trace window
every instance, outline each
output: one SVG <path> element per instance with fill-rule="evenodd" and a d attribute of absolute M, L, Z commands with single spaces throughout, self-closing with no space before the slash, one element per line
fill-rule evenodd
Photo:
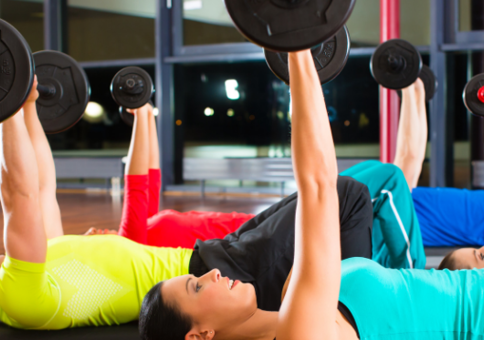
<path fill-rule="evenodd" d="M 155 57 L 155 2 L 148 0 L 126 1 L 94 0 L 68 0 L 68 43 L 67 52 L 78 61 L 95 61 L 120 59 L 151 58 Z"/>
<path fill-rule="evenodd" d="M 183 45 L 205 45 L 227 43 L 235 43 L 247 41 L 235 28 L 222 0 L 183 0 Z"/>
<path fill-rule="evenodd" d="M 113 77 L 120 69 L 120 67 L 104 67 L 102 68 L 91 68 L 85 70 L 91 86 L 91 102 L 95 102 L 101 106 L 100 115 L 97 111 L 93 116 L 86 112 L 81 120 L 72 128 L 62 133 L 50 135 L 48 137 L 51 147 L 54 151 L 61 150 L 108 150 L 115 153 L 116 149 L 121 150 L 125 155 L 129 145 L 131 134 L 131 127 L 122 122 L 119 112 L 119 108 L 110 95 L 110 84 Z M 154 66 L 142 66 L 150 75 L 154 79 L 155 73 Z"/>
<path fill-rule="evenodd" d="M 36 2 L 16 0 L 2 0 L 0 3 L 0 17 L 15 27 L 25 38 L 30 46 L 32 53 L 44 49 L 44 38 L 43 19 L 44 15 L 43 10 L 43 1 L 36 1 Z"/>

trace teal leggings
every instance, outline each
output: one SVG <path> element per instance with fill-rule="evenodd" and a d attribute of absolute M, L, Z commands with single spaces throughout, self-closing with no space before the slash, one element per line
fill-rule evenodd
<path fill-rule="evenodd" d="M 425 268 L 426 260 L 420 228 L 414 207 L 411 193 L 402 171 L 396 166 L 392 164 L 384 164 L 378 161 L 366 161 L 350 168 L 339 175 L 353 177 L 368 187 L 373 203 L 373 225 L 372 238 L 373 260 L 388 268 Z"/>

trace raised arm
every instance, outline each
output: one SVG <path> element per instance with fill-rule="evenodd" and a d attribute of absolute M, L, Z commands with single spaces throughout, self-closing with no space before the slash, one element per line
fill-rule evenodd
<path fill-rule="evenodd" d="M 409 186 L 411 192 L 417 185 L 425 158 L 425 154 L 427 143 L 427 125 L 425 95 L 425 89 L 422 81 L 418 78 L 415 83 L 402 90 L 402 101 L 398 131 L 396 152 L 394 164 L 402 170 Z"/>
<path fill-rule="evenodd" d="M 294 171 L 299 193 L 296 215 L 295 256 L 292 278 L 289 284 L 286 297 L 281 307 L 277 332 L 277 340 L 337 339 L 336 322 L 341 266 L 339 223 L 339 206 L 337 192 L 337 165 L 334 144 L 322 91 L 310 51 L 304 51 L 289 54 L 289 61 L 292 101 L 292 155 Z"/>

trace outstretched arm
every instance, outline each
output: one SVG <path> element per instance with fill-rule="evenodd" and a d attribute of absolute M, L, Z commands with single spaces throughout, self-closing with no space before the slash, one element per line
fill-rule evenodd
<path fill-rule="evenodd" d="M 42 211 L 43 221 L 46 232 L 47 238 L 50 239 L 64 235 L 62 224 L 60 210 L 57 200 L 56 193 L 56 177 L 54 161 L 51 149 L 48 141 L 39 119 L 36 107 L 36 101 L 39 95 L 37 89 L 37 78 L 35 77 L 34 83 L 30 94 L 24 106 L 24 119 L 34 150 L 39 172 L 39 185 L 40 203 Z"/>
<path fill-rule="evenodd" d="M 1 140 L 0 164 L 1 168 L 1 179 L 0 190 L 2 207 L 4 215 L 4 242 L 7 256 L 22 261 L 36 263 L 42 263 L 46 261 L 47 243 L 46 233 L 43 225 L 39 188 L 39 173 L 35 153 L 24 120 L 22 110 L 15 115 L 0 124 Z"/>
<path fill-rule="evenodd" d="M 328 117 L 320 83 L 310 51 L 303 51 L 289 54 L 289 61 L 292 101 L 292 152 L 294 172 L 299 191 L 299 195 L 296 216 L 295 257 L 292 278 L 289 284 L 286 297 L 281 307 L 277 333 L 278 340 L 313 339 L 320 338 L 337 339 L 336 323 L 341 267 L 341 257 L 339 227 L 339 205 L 337 191 L 337 165 L 334 145 Z"/>
<path fill-rule="evenodd" d="M 402 102 L 398 132 L 397 139 L 397 149 L 394 164 L 400 168 L 403 172 L 407 181 L 410 190 L 416 187 L 419 179 L 425 157 L 425 151 L 427 143 L 427 127 L 425 99 L 425 91 L 423 83 L 419 78 L 415 83 L 408 87 L 402 90 Z"/>

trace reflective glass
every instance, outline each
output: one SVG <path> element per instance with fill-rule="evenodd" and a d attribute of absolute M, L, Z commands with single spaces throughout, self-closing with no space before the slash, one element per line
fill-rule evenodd
<path fill-rule="evenodd" d="M 68 0 L 68 53 L 78 61 L 90 61 L 143 58 L 151 58 L 155 56 L 155 8 L 156 2 L 152 0 L 139 0 L 135 1 L 123 0 Z"/>
<path fill-rule="evenodd" d="M 462 31 L 470 31 L 472 30 L 471 25 L 471 0 L 459 0 L 459 30 Z"/>
<path fill-rule="evenodd" d="M 219 146 L 227 149 L 227 145 L 265 147 L 266 153 L 257 156 L 288 156 L 290 139 L 289 88 L 275 77 L 264 62 L 251 63 L 180 65 L 175 66 L 175 128 L 179 136 L 183 136 L 178 142 L 192 147 Z M 337 143 L 339 156 L 352 157 L 378 157 L 379 124 L 378 101 L 378 84 L 372 79 L 369 70 L 369 57 L 350 58 L 346 67 L 339 77 L 323 87 L 335 141 Z M 281 152 L 270 154 L 274 148 L 280 148 Z"/>
<path fill-rule="evenodd" d="M 25 38 L 30 46 L 31 50 L 34 52 L 44 49 L 43 9 L 43 0 L 33 1 L 9 0 L 0 0 L 0 18 L 12 24 Z"/>
<path fill-rule="evenodd" d="M 467 0 L 459 0 L 459 31 L 465 31 L 484 30 L 484 2 L 476 0 L 475 1 Z"/>
<path fill-rule="evenodd" d="M 351 38 L 352 43 L 352 47 L 359 47 L 378 46 L 380 39 L 380 0 L 360 0 L 356 2 L 355 7 L 352 14 L 347 23 Z"/>
<path fill-rule="evenodd" d="M 236 29 L 226 10 L 223 0 L 183 0 L 183 45 L 200 45 L 243 42 L 247 41 Z"/>
<path fill-rule="evenodd" d="M 417 46 L 426 45 L 430 45 L 430 0 L 400 0 L 400 11 L 401 16 L 400 21 L 401 38 L 404 39 Z"/>
<path fill-rule="evenodd" d="M 85 69 L 87 75 L 91 86 L 91 96 L 90 101 L 96 105 L 99 110 L 92 110 L 88 107 L 81 120 L 70 129 L 62 133 L 57 134 L 47 135 L 52 149 L 55 151 L 62 150 L 96 150 L 96 152 L 106 152 L 110 153 L 119 151 L 119 153 L 126 155 L 129 145 L 132 128 L 124 123 L 121 119 L 119 112 L 119 107 L 113 100 L 109 91 L 110 84 L 113 77 L 120 69 L 120 67 L 105 67 L 101 68 L 91 68 Z M 154 66 L 141 66 L 154 80 L 155 74 L 155 70 Z"/>
<path fill-rule="evenodd" d="M 223 1 L 217 0 L 183 0 L 183 33 L 184 45 L 198 45 L 242 42 L 246 41 L 235 28 L 224 6 Z M 352 41 L 352 47 L 359 47 L 378 46 L 380 39 L 380 0 L 358 0 L 353 12 L 347 23 Z M 416 45 L 430 45 L 430 0 L 406 0 L 400 2 L 401 10 L 401 37 Z"/>

